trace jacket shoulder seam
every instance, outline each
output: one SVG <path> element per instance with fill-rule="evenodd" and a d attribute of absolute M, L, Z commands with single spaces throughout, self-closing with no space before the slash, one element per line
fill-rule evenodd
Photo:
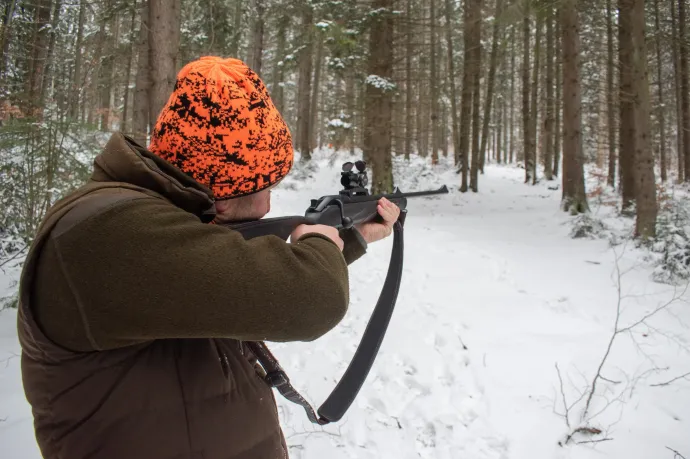
<path fill-rule="evenodd" d="M 83 302 L 73 281 L 65 265 L 63 256 L 59 241 L 60 237 L 73 228 L 80 224 L 90 220 L 122 205 L 133 201 L 147 199 L 156 199 L 156 197 L 134 191 L 139 196 L 119 196 L 105 205 L 93 208 L 91 212 L 87 212 L 83 217 L 74 221 L 67 221 L 64 228 L 58 228 L 63 219 L 59 222 L 53 230 L 50 238 L 54 245 L 60 269 L 65 279 L 77 306 L 87 338 L 94 350 L 100 351 L 102 349 L 98 344 L 93 334 Z M 72 208 L 63 218 L 67 217 L 70 212 L 79 207 L 78 203 L 73 210 Z"/>

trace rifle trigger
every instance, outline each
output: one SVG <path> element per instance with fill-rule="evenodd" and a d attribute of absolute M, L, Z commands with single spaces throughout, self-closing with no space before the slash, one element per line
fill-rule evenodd
<path fill-rule="evenodd" d="M 340 210 L 341 215 L 342 225 L 344 229 L 349 229 L 353 226 L 353 222 L 352 218 L 345 216 L 344 207 L 343 201 L 339 199 L 335 199 L 334 202 L 336 203 Z"/>

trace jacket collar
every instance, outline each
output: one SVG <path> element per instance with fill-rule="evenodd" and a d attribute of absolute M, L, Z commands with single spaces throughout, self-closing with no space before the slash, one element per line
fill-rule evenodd
<path fill-rule="evenodd" d="M 111 181 L 128 183 L 148 189 L 161 195 L 177 206 L 200 217 L 202 221 L 209 222 L 215 217 L 214 197 L 212 191 L 184 173 L 163 159 L 155 155 L 137 143 L 132 138 L 121 133 L 114 133 L 109 140 L 104 149 L 94 160 L 94 171 L 90 179 L 99 182 Z"/>

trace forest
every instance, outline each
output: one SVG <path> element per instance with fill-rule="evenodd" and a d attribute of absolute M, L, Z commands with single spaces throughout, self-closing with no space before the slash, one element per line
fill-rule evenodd
<path fill-rule="evenodd" d="M 643 239 L 655 237 L 660 186 L 690 181 L 690 115 L 686 4 L 676 0 L 507 0 L 458 2 L 450 0 L 301 1 L 145 0 L 3 0 L 0 35 L 0 172 L 2 176 L 2 212 L 0 232 L 27 240 L 51 202 L 83 180 L 90 156 L 97 150 L 102 133 L 124 131 L 143 144 L 173 86 L 177 71 L 186 63 L 206 54 L 241 58 L 262 77 L 291 130 L 302 162 L 308 162 L 313 151 L 323 146 L 361 152 L 373 171 L 372 192 L 390 191 L 393 186 L 391 156 L 417 154 L 436 163 L 440 155 L 453 157 L 460 191 L 478 192 L 486 162 L 515 164 L 524 169 L 526 185 L 545 180 L 562 183 L 562 208 L 574 214 L 588 210 L 583 168 L 591 165 L 606 176 L 606 185 L 618 191 L 620 212 L 636 215 L 636 235 Z"/>

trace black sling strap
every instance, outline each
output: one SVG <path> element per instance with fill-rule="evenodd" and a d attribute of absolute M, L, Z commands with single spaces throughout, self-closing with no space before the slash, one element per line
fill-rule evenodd
<path fill-rule="evenodd" d="M 342 377 L 330 395 L 318 410 L 318 415 L 313 408 L 297 391 L 290 383 L 288 376 L 263 342 L 245 342 L 266 372 L 265 382 L 271 387 L 275 387 L 286 399 L 303 407 L 311 423 L 323 425 L 340 420 L 356 397 L 371 369 L 384 337 L 394 309 L 402 277 L 403 265 L 403 229 L 406 212 L 403 211 L 394 226 L 394 236 L 392 252 L 387 275 L 379 298 L 352 360 Z"/>

